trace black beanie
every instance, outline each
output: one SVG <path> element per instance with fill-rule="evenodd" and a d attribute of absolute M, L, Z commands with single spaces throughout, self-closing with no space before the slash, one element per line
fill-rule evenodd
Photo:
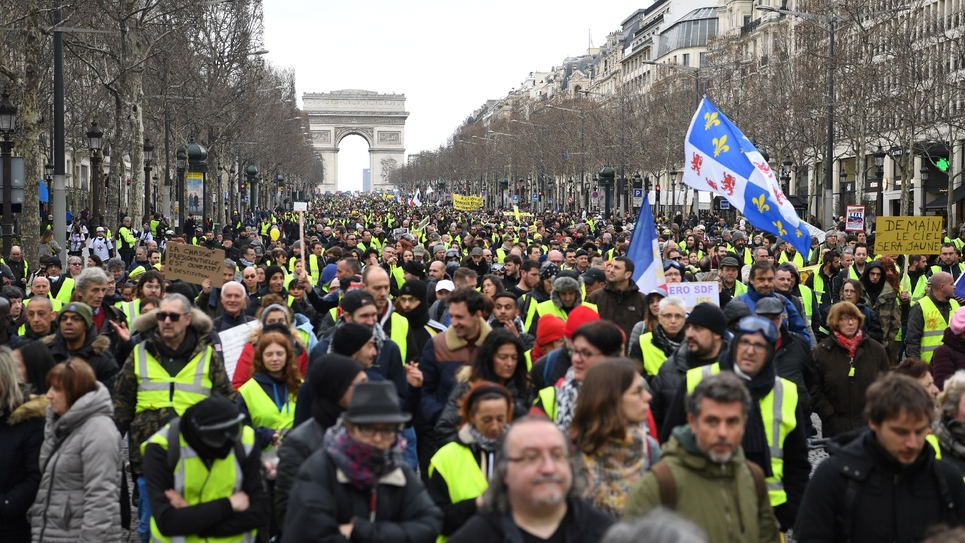
<path fill-rule="evenodd" d="M 427 286 L 425 282 L 417 279 L 411 279 L 404 282 L 399 295 L 410 295 L 425 303 L 427 299 Z"/>
<path fill-rule="evenodd" d="M 266 284 L 270 283 L 271 278 L 277 273 L 281 273 L 284 279 L 285 273 L 283 269 L 279 266 L 275 265 L 270 265 L 265 270 L 265 280 Z"/>
<path fill-rule="evenodd" d="M 227 457 L 234 445 L 231 441 L 219 449 L 215 449 L 204 444 L 199 437 L 198 427 L 207 426 L 238 419 L 239 413 L 235 404 L 223 396 L 214 395 L 186 409 L 181 419 L 180 430 L 188 445 L 198 453 L 201 458 L 211 460 L 215 458 L 223 459 Z"/>
<path fill-rule="evenodd" d="M 726 330 L 726 319 L 720 308 L 712 304 L 706 302 L 697 305 L 691 312 L 686 321 L 687 324 L 692 324 L 704 327 L 719 335 L 723 336 Z"/>
<path fill-rule="evenodd" d="M 344 355 L 329 353 L 313 362 L 309 372 L 309 382 L 314 398 L 312 404 L 312 416 L 323 429 L 334 426 L 339 416 L 344 409 L 338 403 L 357 375 L 365 370 L 359 363 Z"/>
<path fill-rule="evenodd" d="M 371 329 L 361 324 L 352 322 L 354 323 L 346 323 L 336 328 L 331 341 L 332 352 L 350 357 L 360 350 L 373 336 Z"/>

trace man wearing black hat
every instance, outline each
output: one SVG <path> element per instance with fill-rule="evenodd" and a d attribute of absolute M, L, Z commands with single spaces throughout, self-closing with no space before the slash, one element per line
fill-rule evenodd
<path fill-rule="evenodd" d="M 259 451 L 255 447 L 254 430 L 242 423 L 243 419 L 232 402 L 220 396 L 214 396 L 189 407 L 180 418 L 176 418 L 148 439 L 145 446 L 144 477 L 148 494 L 140 499 L 149 501 L 151 510 L 150 529 L 152 541 L 172 540 L 176 536 L 188 536 L 187 540 L 237 537 L 224 540 L 254 540 L 256 530 L 269 524 L 271 503 L 264 484 Z M 235 472 L 240 465 L 241 473 Z"/>
<path fill-rule="evenodd" d="M 686 320 L 685 333 L 685 342 L 661 366 L 651 384 L 651 411 L 662 433 L 666 428 L 668 437 L 672 428 L 667 428 L 664 422 L 668 410 L 685 378 L 686 372 L 692 368 L 709 365 L 719 361 L 726 357 L 728 345 L 724 338 L 726 330 L 724 313 L 718 307 L 709 303 L 700 303 L 692 310 Z"/>
<path fill-rule="evenodd" d="M 282 542 L 305 542 L 335 540 L 340 535 L 349 541 L 375 541 L 393 533 L 398 540 L 429 543 L 439 534 L 442 524 L 442 515 L 415 474 L 401 459 L 405 440 L 399 440 L 401 429 L 412 417 L 400 409 L 392 385 L 384 382 L 363 382 L 355 385 L 349 407 L 342 416 L 341 423 L 329 429 L 325 436 L 322 450 L 305 461 L 291 491 Z"/>

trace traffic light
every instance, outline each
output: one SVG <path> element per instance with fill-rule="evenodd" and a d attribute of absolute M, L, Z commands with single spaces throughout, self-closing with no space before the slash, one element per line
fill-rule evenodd
<path fill-rule="evenodd" d="M 655 189 L 656 191 L 656 195 L 659 197 L 661 189 L 661 187 L 660 185 L 656 185 Z"/>
<path fill-rule="evenodd" d="M 246 190 L 246 184 L 245 182 L 241 182 L 239 188 L 242 192 Z"/>

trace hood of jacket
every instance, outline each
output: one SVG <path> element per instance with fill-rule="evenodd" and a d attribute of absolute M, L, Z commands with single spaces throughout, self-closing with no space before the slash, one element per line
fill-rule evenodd
<path fill-rule="evenodd" d="M 103 383 L 97 382 L 96 390 L 83 395 L 61 416 L 56 416 L 48 404 L 46 412 L 46 419 L 48 427 L 52 430 L 53 436 L 57 438 L 62 438 L 93 416 L 101 415 L 112 418 L 114 411 L 113 403 L 109 392 Z"/>
<path fill-rule="evenodd" d="M 949 348 L 960 353 L 965 353 L 965 339 L 964 339 L 957 335 L 949 328 L 947 328 L 944 333 L 943 338 L 943 344 Z"/>
<path fill-rule="evenodd" d="M 679 460 L 685 466 L 709 479 L 722 478 L 733 478 L 738 468 L 745 463 L 745 457 L 742 448 L 738 448 L 728 461 L 722 464 L 712 461 L 697 448 L 696 439 L 689 425 L 682 425 L 673 429 L 671 439 L 662 447 L 661 457 L 673 457 Z"/>
<path fill-rule="evenodd" d="M 582 292 L 578 281 L 569 277 L 558 277 L 554 282 L 554 287 L 549 297 L 557 308 L 563 309 L 563 304 L 560 298 L 559 293 L 560 290 L 567 291 L 576 291 L 576 299 L 572 308 L 574 308 L 582 304 L 583 300 Z"/>
<path fill-rule="evenodd" d="M 882 293 L 883 287 L 887 284 L 884 273 L 884 268 L 877 259 L 866 264 L 865 269 L 860 278 L 860 281 L 864 289 L 867 299 L 873 301 Z M 881 275 L 879 282 L 875 284 L 871 282 L 869 274 L 872 269 L 878 269 Z"/>
<path fill-rule="evenodd" d="M 41 418 L 45 417 L 46 411 L 49 401 L 45 396 L 39 395 L 32 395 L 29 399 L 11 412 L 7 418 L 6 424 L 12 426 L 30 419 Z"/>

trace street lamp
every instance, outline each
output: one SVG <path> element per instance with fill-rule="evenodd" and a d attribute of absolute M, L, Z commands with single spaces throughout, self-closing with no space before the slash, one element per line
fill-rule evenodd
<path fill-rule="evenodd" d="M 276 193 L 276 205 L 278 205 L 280 201 L 281 197 L 281 192 L 285 186 L 285 178 L 280 172 L 276 177 L 277 192 Z"/>
<path fill-rule="evenodd" d="M 187 162 L 186 148 L 182 145 L 177 148 L 176 153 L 176 166 L 177 180 L 176 195 L 178 202 L 178 226 L 184 225 L 184 210 L 185 206 L 184 193 L 184 185 Z"/>
<path fill-rule="evenodd" d="M 878 191 L 876 201 L 876 213 L 879 217 L 883 212 L 883 193 L 884 189 L 883 178 L 884 172 L 883 167 L 886 154 L 880 143 L 874 155 L 874 162 L 876 167 L 877 187 Z"/>
<path fill-rule="evenodd" d="M 3 235 L 3 255 L 9 255 L 12 245 L 13 222 L 12 199 L 12 156 L 13 142 L 11 138 L 16 126 L 18 108 L 9 98 L 9 94 L 4 91 L 0 96 L 0 131 L 3 135 L 3 139 L 0 143 L 2 147 L 2 157 L 3 185 L 2 189 L 3 201 L 2 207 Z"/>
<path fill-rule="evenodd" d="M 792 159 L 788 155 L 782 162 L 782 167 L 780 180 L 784 186 L 782 188 L 786 194 L 790 192 L 790 188 L 791 174 L 794 163 Z"/>
<path fill-rule="evenodd" d="M 840 216 L 844 216 L 846 211 L 846 203 L 845 199 L 847 178 L 847 172 L 842 163 L 841 168 L 839 176 L 839 190 L 840 194 L 839 213 Z"/>
<path fill-rule="evenodd" d="M 641 176 L 639 172 L 635 172 L 632 177 L 632 187 L 634 190 L 643 188 L 643 184 Z M 644 191 L 643 198 L 648 198 L 648 191 Z M 642 206 L 642 199 L 640 206 L 632 206 L 637 208 L 637 213 Z"/>
<path fill-rule="evenodd" d="M 247 167 L 245 171 L 247 179 L 247 188 L 248 194 L 255 195 L 254 185 L 259 172 L 257 167 L 252 164 Z M 252 199 L 251 204 L 252 208 L 257 203 Z M 246 196 L 246 202 L 247 200 L 247 194 Z"/>
<path fill-rule="evenodd" d="M 670 219 L 672 223 L 675 219 L 676 213 L 677 198 L 676 193 L 676 182 L 678 173 L 676 169 L 672 169 L 669 173 L 672 188 L 671 195 L 672 200 L 671 204 Z"/>
<path fill-rule="evenodd" d="M 100 151 L 102 148 L 103 134 L 103 130 L 99 128 L 96 121 L 92 121 L 90 130 L 86 134 L 89 144 L 92 175 L 91 193 L 91 197 L 93 204 L 92 214 L 95 226 L 102 226 L 104 217 L 103 192 L 101 185 L 100 176 L 101 171 L 100 166 L 101 160 Z"/>
<path fill-rule="evenodd" d="M 144 163 L 144 191 L 144 221 L 151 221 L 150 202 L 151 193 L 150 180 L 150 175 L 152 168 L 152 163 L 154 151 L 154 146 L 146 136 L 143 143 Z"/>
<path fill-rule="evenodd" d="M 612 201 L 612 191 L 614 183 L 615 173 L 614 167 L 606 166 L 599 171 L 599 184 L 603 187 L 605 196 L 604 220 L 609 220 Z"/>

